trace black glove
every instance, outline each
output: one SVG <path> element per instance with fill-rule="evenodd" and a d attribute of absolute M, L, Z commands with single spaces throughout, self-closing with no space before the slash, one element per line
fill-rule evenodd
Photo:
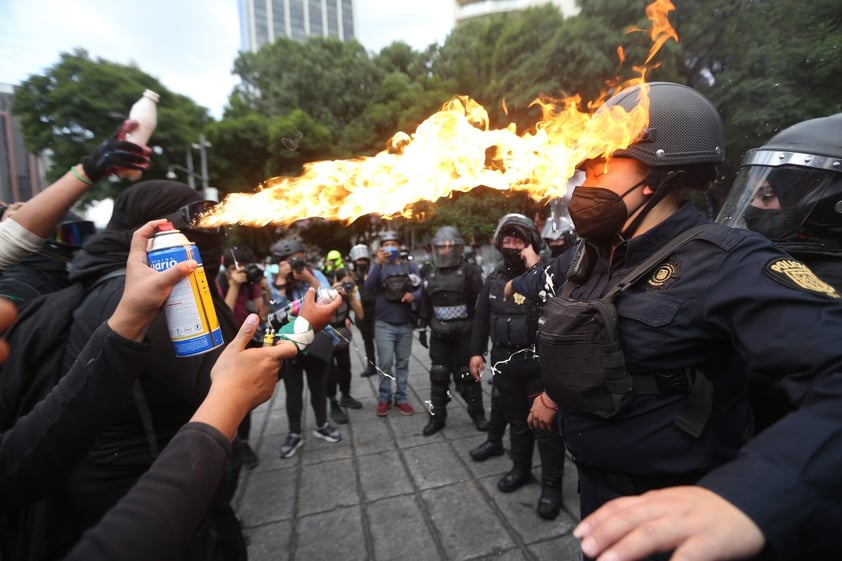
<path fill-rule="evenodd" d="M 85 174 L 94 183 L 99 181 L 102 177 L 110 175 L 121 169 L 146 170 L 150 163 L 149 155 L 151 151 L 146 147 L 140 146 L 125 140 L 125 135 L 136 127 L 136 121 L 127 120 L 107 139 L 101 144 L 89 155 L 82 158 L 81 162 Z"/>
<path fill-rule="evenodd" d="M 423 329 L 419 331 L 418 336 L 419 342 L 424 348 L 428 348 L 427 333 L 426 329 Z"/>

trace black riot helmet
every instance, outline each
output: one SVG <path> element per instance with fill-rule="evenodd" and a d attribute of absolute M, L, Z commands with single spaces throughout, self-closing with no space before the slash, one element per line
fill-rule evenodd
<path fill-rule="evenodd" d="M 554 257 L 575 245 L 580 240 L 578 236 L 571 220 L 567 215 L 548 218 L 544 225 L 541 235 L 550 249 L 551 255 Z"/>
<path fill-rule="evenodd" d="M 748 151 L 744 157 L 739 172 L 717 219 L 719 223 L 734 227 L 745 227 L 759 232 L 788 250 L 818 250 L 836 253 L 842 251 L 842 113 L 804 121 L 784 129 L 762 146 Z"/>
<path fill-rule="evenodd" d="M 303 245 L 299 240 L 292 238 L 283 238 L 271 246 L 271 252 L 273 260 L 277 262 L 285 260 L 290 256 L 296 253 L 303 251 Z"/>
<path fill-rule="evenodd" d="M 641 88 L 648 87 L 649 111 L 649 122 L 647 127 L 636 141 L 626 148 L 613 153 L 613 157 L 627 157 L 636 159 L 653 168 L 670 168 L 701 164 L 718 164 L 724 161 L 724 141 L 722 123 L 718 112 L 708 99 L 695 89 L 680 84 L 667 82 L 655 82 L 627 88 L 605 101 L 604 107 L 619 106 L 630 112 L 641 100 Z"/>
<path fill-rule="evenodd" d="M 497 249 L 502 251 L 502 240 L 507 234 L 521 239 L 532 247 L 536 253 L 540 251 L 542 247 L 542 239 L 534 222 L 526 216 L 516 213 L 511 213 L 503 216 L 498 223 L 497 227 L 494 234 L 494 242 Z"/>
<path fill-rule="evenodd" d="M 434 265 L 439 268 L 450 268 L 459 266 L 463 262 L 464 240 L 457 228 L 450 226 L 444 226 L 439 228 L 432 240 L 432 260 Z"/>

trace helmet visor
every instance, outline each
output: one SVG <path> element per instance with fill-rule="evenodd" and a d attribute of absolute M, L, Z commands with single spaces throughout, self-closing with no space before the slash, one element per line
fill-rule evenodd
<path fill-rule="evenodd" d="M 461 264 L 463 258 L 464 244 L 449 241 L 445 241 L 433 245 L 432 260 L 435 266 L 439 268 L 446 268 L 455 267 Z"/>
<path fill-rule="evenodd" d="M 792 239 L 800 230 L 836 174 L 826 170 L 789 165 L 782 166 L 744 165 L 740 170 L 728 196 L 717 218 L 717 222 L 731 227 L 746 228 L 759 232 L 776 243 Z"/>

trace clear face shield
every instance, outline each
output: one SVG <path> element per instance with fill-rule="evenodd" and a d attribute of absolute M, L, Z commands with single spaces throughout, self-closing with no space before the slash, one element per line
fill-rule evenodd
<path fill-rule="evenodd" d="M 463 258 L 464 244 L 448 240 L 448 241 L 437 242 L 433 245 L 432 260 L 434 265 L 439 268 L 445 268 L 456 267 L 460 265 Z"/>
<path fill-rule="evenodd" d="M 828 190 L 838 174 L 825 167 L 825 162 L 831 159 L 802 154 L 756 150 L 748 153 L 744 160 L 729 194 L 717 218 L 718 223 L 731 227 L 751 229 L 760 233 L 776 243 L 792 240 L 798 233 L 820 200 L 829 194 Z"/>

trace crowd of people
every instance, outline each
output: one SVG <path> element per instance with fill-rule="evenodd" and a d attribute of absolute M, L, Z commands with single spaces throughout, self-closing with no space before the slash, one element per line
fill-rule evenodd
<path fill-rule="evenodd" d="M 210 203 L 188 186 L 174 181 L 142 180 L 122 190 L 106 228 L 99 233 L 68 212 L 90 186 L 121 169 L 146 170 L 152 151 L 125 140 L 135 123 L 128 121 L 54 184 L 23 204 L 0 205 L 0 329 L 9 329 L 0 349 L 0 559 L 246 559 L 246 545 L 232 503 L 241 467 L 252 469 L 261 461 L 249 443 L 251 410 L 271 396 L 282 379 L 288 430 L 277 450 L 281 459 L 292 458 L 303 445 L 304 380 L 315 421 L 312 437 L 336 444 L 363 403 L 352 395 L 352 347 L 364 363 L 361 378 L 376 377 L 376 417 L 416 414 L 408 390 L 414 337 L 429 354 L 429 391 L 423 437 L 446 431 L 454 389 L 483 442 L 468 453 L 478 463 L 507 452 L 512 466 L 496 483 L 500 493 L 512 493 L 533 480 L 533 448 L 542 460 L 537 516 L 554 521 L 563 508 L 562 483 L 566 452 L 577 469 L 581 521 L 575 529 L 584 560 L 687 559 L 828 559 L 841 554 L 842 470 L 842 146 L 842 114 L 798 122 L 747 154 L 716 221 L 698 211 L 688 195 L 710 188 L 725 157 L 721 118 L 713 105 L 696 90 L 670 82 L 648 83 L 649 123 L 644 135 L 624 149 L 582 162 L 565 199 L 554 200 L 544 226 L 517 212 L 500 217 L 492 239 L 499 265 L 485 272 L 456 226 L 441 226 L 431 238 L 429 259 L 418 266 L 395 230 L 316 256 L 292 235 L 274 241 L 267 256 L 227 242 L 223 228 L 201 228 L 195 220 Z M 175 284 L 198 270 L 211 279 L 211 304 L 227 344 L 193 356 L 176 357 L 162 306 Z M 199 254 L 161 273 L 150 266 L 145 252 L 158 227 L 167 222 L 186 235 Z M 611 96 L 599 111 L 636 106 L 641 85 Z M 38 336 L 58 332 L 49 354 Z M 488 418 L 482 384 L 491 380 Z M 30 260 L 35 256 L 62 264 L 51 268 Z M 166 504 L 171 516 L 160 517 L 158 505 Z"/>

